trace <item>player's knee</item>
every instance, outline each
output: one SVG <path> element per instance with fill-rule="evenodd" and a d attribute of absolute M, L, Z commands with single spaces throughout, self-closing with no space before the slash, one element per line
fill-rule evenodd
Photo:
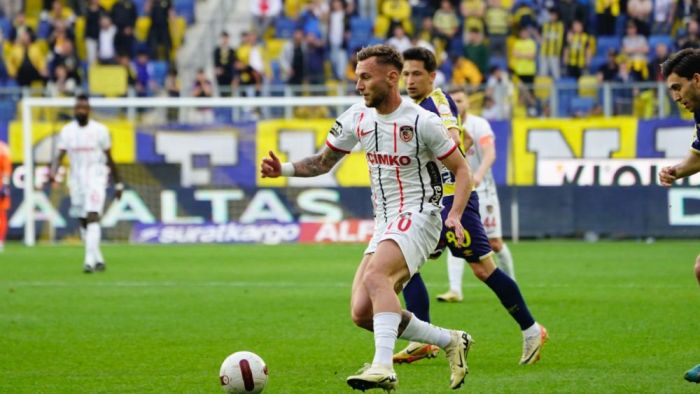
<path fill-rule="evenodd" d="M 694 270 L 696 278 L 699 284 L 700 284 L 700 254 L 696 259 Z"/>
<path fill-rule="evenodd" d="M 501 238 L 492 238 L 488 240 L 492 250 L 497 253 L 501 251 L 503 247 L 503 242 Z"/>
<path fill-rule="evenodd" d="M 492 259 L 489 258 L 482 260 L 478 263 L 470 263 L 470 267 L 472 268 L 473 273 L 479 280 L 484 281 L 493 273 L 496 268 L 495 264 Z"/>
<path fill-rule="evenodd" d="M 371 331 L 373 327 L 373 321 L 372 316 L 370 316 L 366 313 L 356 308 L 352 308 L 351 312 L 351 316 L 353 323 L 359 327 L 366 329 Z"/>
<path fill-rule="evenodd" d="M 94 223 L 99 221 L 99 214 L 96 212 L 89 212 L 86 219 L 86 223 Z"/>

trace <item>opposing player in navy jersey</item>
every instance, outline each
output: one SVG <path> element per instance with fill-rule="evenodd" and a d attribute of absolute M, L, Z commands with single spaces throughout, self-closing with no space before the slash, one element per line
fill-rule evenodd
<path fill-rule="evenodd" d="M 450 228 L 444 226 L 441 239 L 450 250 L 451 254 L 467 261 L 475 276 L 488 285 L 521 328 L 523 336 L 523 347 L 520 364 L 533 364 L 539 360 L 542 348 L 548 337 L 547 330 L 535 321 L 528 308 L 516 282 L 496 266 L 491 247 L 479 214 L 479 202 L 477 192 L 473 190 L 467 191 L 469 200 L 460 220 L 464 228 L 465 242 L 458 241 L 456 233 Z M 432 52 L 424 48 L 412 48 L 404 52 L 404 67 L 402 72 L 409 95 L 416 103 L 439 114 L 446 128 L 450 128 L 464 150 L 465 134 L 459 124 L 459 117 L 456 105 L 449 96 L 441 90 L 433 88 L 436 68 L 436 59 Z M 408 347 L 394 355 L 394 363 L 410 362 L 433 355 L 431 349 L 420 343 L 409 343 Z M 443 203 L 447 212 L 459 196 L 458 191 L 454 187 L 454 177 L 448 168 L 442 168 L 442 177 L 444 184 L 444 192 Z M 410 291 L 418 278 L 413 277 L 404 291 L 407 308 L 415 313 L 409 306 L 413 305 L 420 306 L 429 302 L 427 291 Z M 410 299 L 421 296 L 422 300 Z"/>
<path fill-rule="evenodd" d="M 466 360 L 472 340 L 466 332 L 436 327 L 402 310 L 397 294 L 436 248 L 442 229 L 441 209 L 442 185 L 436 159 L 455 173 L 455 187 L 460 193 L 446 216 L 445 224 L 456 231 L 460 242 L 465 241 L 460 221 L 471 185 L 471 175 L 464 159 L 437 116 L 400 96 L 398 86 L 403 63 L 401 54 L 390 46 L 378 45 L 362 49 L 357 55 L 356 87 L 365 101 L 355 105 L 339 116 L 329 133 L 325 148 L 318 154 L 293 163 L 281 163 L 272 151 L 261 163 L 262 177 L 294 176 L 311 177 L 326 173 L 359 143 L 366 154 L 370 175 L 376 229 L 356 272 L 352 287 L 351 316 L 356 325 L 374 332 L 375 354 L 372 363 L 347 379 L 347 383 L 354 389 L 365 390 L 375 388 L 390 390 L 397 388 L 398 380 L 392 365 L 392 355 L 397 337 L 436 345 L 445 350 L 451 369 L 450 388 L 461 387 L 468 370 Z"/>
<path fill-rule="evenodd" d="M 662 186 L 671 187 L 676 180 L 687 177 L 700 172 L 700 49 L 684 49 L 674 54 L 661 65 L 661 70 L 673 100 L 681 104 L 688 110 L 694 112 L 695 128 L 690 151 L 684 160 L 672 166 L 662 168 L 659 174 L 659 179 Z M 700 363 L 685 373 L 685 379 L 691 382 L 700 383 Z M 700 285 L 700 254 L 695 260 L 694 272 L 697 280 Z"/>

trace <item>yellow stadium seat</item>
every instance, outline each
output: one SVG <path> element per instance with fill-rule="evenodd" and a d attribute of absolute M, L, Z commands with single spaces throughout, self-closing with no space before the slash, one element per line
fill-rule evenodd
<path fill-rule="evenodd" d="M 151 20 L 150 17 L 138 17 L 135 26 L 134 33 L 136 40 L 143 42 L 147 40 L 151 24 Z"/>
<path fill-rule="evenodd" d="M 578 95 L 581 97 L 588 97 L 596 99 L 598 98 L 598 87 L 599 83 L 596 76 L 592 75 L 582 75 L 578 80 Z"/>
<path fill-rule="evenodd" d="M 534 93 L 536 98 L 540 100 L 548 100 L 552 92 L 554 83 L 550 76 L 543 75 L 539 75 L 535 77 L 534 84 Z"/>
<path fill-rule="evenodd" d="M 123 66 L 113 65 L 92 65 L 89 70 L 89 89 L 92 94 L 101 95 L 110 97 L 119 96 L 124 96 L 127 92 L 127 71 Z"/>
<path fill-rule="evenodd" d="M 176 52 L 182 44 L 187 27 L 187 20 L 183 17 L 177 17 L 173 23 L 169 25 L 172 42 L 171 59 L 174 60 L 176 56 Z"/>
<path fill-rule="evenodd" d="M 34 18 L 38 17 L 43 7 L 42 0 L 25 0 L 25 14 L 28 18 L 30 17 L 34 17 Z"/>

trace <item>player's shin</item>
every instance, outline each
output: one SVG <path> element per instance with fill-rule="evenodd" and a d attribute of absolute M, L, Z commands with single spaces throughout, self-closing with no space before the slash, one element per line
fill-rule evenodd
<path fill-rule="evenodd" d="M 400 334 L 399 337 L 407 340 L 435 345 L 443 348 L 449 344 L 451 339 L 450 335 L 450 331 L 423 321 L 419 319 L 414 315 L 408 311 L 403 311 L 402 316 L 404 321 L 401 325 L 406 327 Z"/>
<path fill-rule="evenodd" d="M 535 322 L 528 308 L 516 282 L 497 267 L 493 272 L 484 282 L 492 289 L 506 309 L 517 322 L 522 331 L 532 326 Z"/>
<path fill-rule="evenodd" d="M 392 357 L 398 333 L 398 327 L 401 320 L 401 314 L 390 312 L 381 312 L 375 314 L 373 318 L 373 322 L 375 345 L 375 353 L 372 365 L 379 365 L 391 368 L 392 364 Z"/>
<path fill-rule="evenodd" d="M 497 258 L 496 261 L 498 267 L 502 270 L 510 277 L 515 281 L 514 265 L 512 256 L 507 244 L 503 243 L 500 251 L 496 253 Z"/>
<path fill-rule="evenodd" d="M 92 222 L 87 225 L 85 238 L 86 254 L 86 264 L 92 266 L 97 262 L 103 262 L 98 260 L 98 256 L 101 257 L 99 253 L 99 243 L 101 236 L 101 230 L 100 226 L 98 222 Z"/>
<path fill-rule="evenodd" d="M 453 256 L 450 251 L 447 255 L 447 266 L 449 283 L 451 291 L 457 294 L 461 297 L 462 295 L 462 280 L 464 271 L 465 263 L 464 259 Z"/>

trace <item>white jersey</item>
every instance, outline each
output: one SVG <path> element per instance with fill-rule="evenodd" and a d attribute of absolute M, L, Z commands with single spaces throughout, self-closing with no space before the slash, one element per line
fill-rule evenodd
<path fill-rule="evenodd" d="M 375 218 L 386 222 L 409 210 L 423 211 L 439 210 L 442 193 L 442 183 L 435 159 L 442 160 L 451 154 L 458 147 L 449 137 L 441 119 L 433 113 L 406 99 L 402 99 L 400 106 L 393 112 L 387 115 L 378 114 L 374 108 L 369 108 L 363 103 L 355 105 L 339 116 L 330 132 L 326 142 L 327 146 L 336 151 L 347 153 L 359 142 L 366 154 L 370 175 Z"/>
<path fill-rule="evenodd" d="M 495 143 L 495 136 L 489 122 L 485 119 L 476 115 L 468 114 L 463 124 L 464 130 L 472 137 L 473 143 L 467 153 L 467 158 L 470 168 L 473 173 L 480 167 L 483 157 L 483 151 L 482 144 Z M 482 181 L 475 190 L 480 193 L 487 190 L 491 191 L 495 191 L 497 187 L 490 167 L 483 177 Z"/>
<path fill-rule="evenodd" d="M 108 173 L 105 151 L 111 148 L 111 139 L 107 127 L 97 121 L 89 120 L 88 124 L 82 128 L 75 120 L 64 126 L 59 135 L 57 146 L 59 150 L 66 150 L 70 162 L 69 179 L 69 186 L 84 189 L 95 187 L 100 188 L 106 188 Z"/>

